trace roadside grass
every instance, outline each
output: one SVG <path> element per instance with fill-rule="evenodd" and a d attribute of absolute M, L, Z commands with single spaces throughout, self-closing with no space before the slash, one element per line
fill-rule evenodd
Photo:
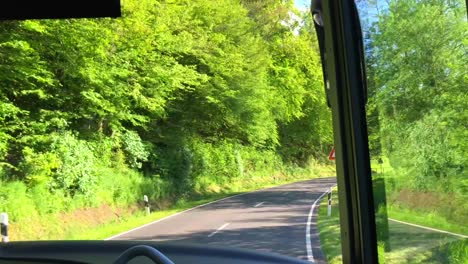
<path fill-rule="evenodd" d="M 379 263 L 428 263 L 432 264 L 439 263 L 468 264 L 468 240 L 442 233 L 423 229 L 395 222 L 389 221 L 389 251 L 385 252 L 383 243 L 379 243 L 378 251 L 379 253 Z M 342 259 L 341 252 L 340 232 L 338 203 L 337 199 L 332 200 L 332 213 L 330 217 L 327 216 L 327 200 L 325 197 L 320 203 L 318 219 L 319 236 L 322 249 L 328 263 L 341 263 Z"/>
<path fill-rule="evenodd" d="M 439 263 L 443 263 L 444 260 L 448 260 L 450 263 L 463 264 L 468 264 L 468 239 L 463 240 L 459 240 L 455 242 L 452 242 L 437 248 L 434 250 L 433 259 Z"/>
<path fill-rule="evenodd" d="M 318 211 L 318 224 L 320 243 L 323 252 L 327 263 L 333 264 L 338 263 L 342 263 L 341 254 L 341 248 L 340 225 L 339 216 L 338 199 L 336 193 L 337 188 L 335 186 L 332 190 L 332 202 L 331 217 L 327 216 L 327 212 L 328 202 L 326 196 L 320 201 L 320 205 Z"/>
<path fill-rule="evenodd" d="M 98 240 L 105 239 L 118 234 L 146 224 L 169 216 L 196 206 L 226 197 L 231 195 L 235 195 L 237 193 L 220 193 L 216 194 L 210 194 L 192 201 L 187 201 L 183 200 L 176 203 L 168 209 L 160 210 L 151 212 L 149 215 L 145 212 L 141 211 L 135 214 L 125 216 L 120 219 L 98 226 L 84 230 L 80 232 L 73 231 L 65 235 L 65 239 L 76 240 Z"/>
<path fill-rule="evenodd" d="M 66 235 L 67 239 L 80 240 L 104 239 L 146 224 L 200 205 L 231 196 L 260 189 L 262 189 L 309 179 L 320 178 L 319 175 L 330 176 L 326 174 L 330 170 L 326 167 L 324 167 L 319 169 L 319 173 L 325 173 L 323 174 L 317 174 L 311 177 L 298 176 L 280 177 L 275 177 L 271 178 L 267 177 L 250 182 L 249 185 L 243 185 L 238 182 L 232 185 L 231 188 L 219 193 L 201 194 L 196 194 L 193 196 L 185 199 L 181 199 L 167 209 L 156 211 L 148 215 L 142 212 L 127 217 L 118 221 L 110 222 L 100 226 L 86 230 L 85 232 Z"/>
<path fill-rule="evenodd" d="M 464 235 L 468 235 L 468 225 L 457 225 L 449 222 L 443 217 L 437 214 L 433 213 L 423 213 L 413 210 L 406 208 L 394 206 L 388 206 L 387 209 L 389 217 L 395 219 L 402 221 L 425 226 L 446 231 L 460 234 Z"/>
<path fill-rule="evenodd" d="M 461 217 L 467 208 L 463 198 L 452 194 L 447 194 L 443 192 L 437 192 L 435 187 L 432 192 L 428 191 L 420 191 L 411 189 L 406 186 L 408 179 L 398 175 L 391 165 L 388 158 L 384 156 L 380 158 L 384 161 L 380 165 L 377 158 L 371 159 L 371 167 L 374 180 L 378 178 L 384 180 L 384 190 L 381 188 L 374 188 L 374 197 L 384 197 L 387 201 L 386 206 L 388 217 L 402 221 L 408 222 L 459 234 L 468 235 L 468 225 L 464 224 L 465 220 Z"/>
<path fill-rule="evenodd" d="M 396 181 L 395 177 L 381 176 L 373 176 L 373 183 L 374 201 L 386 204 L 386 213 L 388 217 L 398 220 L 455 233 L 464 235 L 468 235 L 468 226 L 463 223 L 466 216 L 464 208 L 468 208 L 461 197 L 454 198 L 449 194 L 434 192 L 412 190 L 410 189 L 402 189 L 396 190 L 392 188 L 391 184 Z"/>
<path fill-rule="evenodd" d="M 382 157 L 383 163 L 378 163 L 378 159 L 372 159 L 371 166 L 374 182 L 374 200 L 387 203 L 383 209 L 389 218 L 464 235 L 468 235 L 468 226 L 451 222 L 443 214 L 453 206 L 464 206 L 458 203 L 452 204 L 441 201 L 450 200 L 439 192 L 438 196 L 429 197 L 431 194 L 408 190 L 412 204 L 407 202 L 407 198 L 401 197 L 400 190 L 404 185 L 406 179 L 398 177 L 386 157 Z M 439 263 L 468 264 L 468 240 L 447 234 L 420 228 L 396 222 L 389 220 L 388 225 L 388 232 L 380 230 L 379 234 L 388 234 L 387 252 L 383 242 L 379 242 L 378 250 L 379 254 L 379 263 L 428 263 L 432 264 Z M 342 263 L 338 205 L 337 199 L 333 200 L 331 217 L 327 217 L 327 201 L 325 197 L 320 203 L 318 224 L 322 249 L 328 263 Z M 383 179 L 383 186 L 377 187 L 375 179 Z"/>
<path fill-rule="evenodd" d="M 460 254 L 460 250 L 459 246 L 454 246 L 467 241 L 457 237 L 438 232 L 423 229 L 395 222 L 389 222 L 390 244 L 390 251 L 385 253 L 385 263 L 428 263 L 432 264 L 439 263 L 455 263 L 457 264 L 464 263 L 457 260 L 453 257 Z"/>
<path fill-rule="evenodd" d="M 84 208 L 71 212 L 59 214 L 36 215 L 18 222 L 11 222 L 9 227 L 10 241 L 39 240 L 97 240 L 104 239 L 123 232 L 199 205 L 230 196 L 259 189 L 310 179 L 334 176 L 334 166 L 314 164 L 314 166 L 304 169 L 291 170 L 270 175 L 246 175 L 242 179 L 238 179 L 223 186 L 214 186 L 202 193 L 193 193 L 184 197 L 179 197 L 174 201 L 157 201 L 159 209 L 155 210 L 148 216 L 140 204 L 126 207 L 115 207 L 104 205 L 94 208 Z M 150 201 L 154 205 L 155 201 Z"/>
<path fill-rule="evenodd" d="M 379 175 L 386 174 L 392 174 L 394 171 L 393 167 L 390 164 L 390 162 L 388 158 L 386 157 L 380 157 L 382 162 L 383 163 L 379 163 L 379 158 L 371 157 L 371 161 L 370 162 L 372 174 L 381 174 Z"/>

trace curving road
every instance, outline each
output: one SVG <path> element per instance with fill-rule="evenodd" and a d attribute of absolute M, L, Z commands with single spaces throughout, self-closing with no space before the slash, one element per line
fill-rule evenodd
<path fill-rule="evenodd" d="M 243 248 L 265 251 L 295 257 L 317 263 L 324 263 L 323 256 L 320 249 L 320 244 L 316 227 L 316 214 L 318 203 L 314 202 L 337 182 L 334 177 L 316 179 L 289 184 L 242 194 L 215 201 L 154 222 L 109 238 L 115 240 L 148 240 L 190 243 Z M 309 215 L 313 207 L 313 214 Z"/>

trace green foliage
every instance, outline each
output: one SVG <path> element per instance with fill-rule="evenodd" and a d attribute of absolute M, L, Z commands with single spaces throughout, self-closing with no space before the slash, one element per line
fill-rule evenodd
<path fill-rule="evenodd" d="M 457 242 L 451 243 L 445 248 L 448 248 L 448 253 L 445 254 L 448 256 L 449 263 L 454 264 L 466 264 L 468 259 L 468 240 L 465 239 Z"/>
<path fill-rule="evenodd" d="M 20 168 L 26 176 L 27 183 L 32 186 L 49 183 L 55 172 L 60 166 L 60 161 L 56 154 L 51 152 L 41 153 L 35 153 L 34 150 L 26 146 L 23 150 L 23 159 L 20 164 Z"/>
<path fill-rule="evenodd" d="M 386 252 L 390 251 L 389 232 L 389 228 L 387 208 L 387 203 L 385 183 L 385 178 L 374 178 L 372 182 L 373 188 L 374 207 L 375 215 L 376 228 L 377 238 L 379 246 L 383 246 L 384 251 Z M 379 254 L 380 257 L 380 251 Z"/>
<path fill-rule="evenodd" d="M 2 191 L 0 195 L 0 211 L 4 212 L 8 212 L 12 222 L 21 219 L 30 219 L 38 214 L 34 206 L 33 199 L 37 199 L 30 196 L 31 194 L 28 192 L 27 187 L 23 182 L 16 181 L 14 182 L 0 182 L 2 187 Z"/>
<path fill-rule="evenodd" d="M 96 195 L 99 202 L 107 204 L 112 204 L 118 206 L 124 206 L 133 204 L 142 199 L 144 193 L 150 197 L 155 196 L 154 193 L 158 194 L 159 186 L 155 181 L 153 188 L 148 192 L 144 192 L 144 186 L 146 186 L 150 179 L 143 178 L 140 174 L 127 168 L 123 169 L 101 168 L 98 172 L 100 176 L 99 188 L 97 191 Z"/>
<path fill-rule="evenodd" d="M 66 194 L 72 197 L 76 194 L 81 194 L 92 199 L 92 198 L 97 187 L 97 182 L 99 179 L 94 168 L 96 159 L 91 149 L 86 142 L 78 139 L 69 133 L 51 135 L 52 142 L 51 145 L 51 149 L 57 156 L 60 161 L 60 163 L 56 171 L 53 176 L 53 180 L 49 183 L 51 190 L 60 189 L 65 190 Z"/>
<path fill-rule="evenodd" d="M 450 192 L 461 191 L 455 181 L 463 179 L 464 168 L 468 163 L 467 157 L 458 146 L 457 140 L 451 140 L 458 137 L 456 127 L 448 125 L 452 121 L 447 119 L 452 117 L 446 113 L 430 113 L 407 129 L 407 137 L 400 139 L 405 148 L 394 149 L 392 156 L 395 166 L 400 174 L 408 175 L 410 174 L 414 175 L 412 180 L 413 188 L 421 190 L 426 190 L 433 189 L 434 182 L 445 183 L 440 185 L 441 191 Z M 420 143 L 422 138 L 424 141 L 423 145 Z"/>
<path fill-rule="evenodd" d="M 154 167 L 158 168 L 158 178 L 171 181 L 180 194 L 192 191 L 202 193 L 214 191 L 218 191 L 232 183 L 241 181 L 248 178 L 263 176 L 270 176 L 285 169 L 280 157 L 273 150 L 259 149 L 252 147 L 244 146 L 238 143 L 226 140 L 221 142 L 205 142 L 199 138 L 193 138 L 184 145 L 168 146 L 158 149 L 158 159 Z"/>
<path fill-rule="evenodd" d="M 122 139 L 123 151 L 124 149 L 130 168 L 141 168 L 142 163 L 140 163 L 148 160 L 149 153 L 146 148 L 141 139 L 137 133 L 133 131 L 128 131 L 122 135 Z"/>
<path fill-rule="evenodd" d="M 270 1 L 265 7 L 233 0 L 209 1 L 177 1 L 127 0 L 122 2 L 122 18 L 3 21 L 0 25 L 0 149 L 3 210 L 12 213 L 15 221 L 31 214 L 50 214 L 104 204 L 125 206 L 137 203 L 143 195 L 160 200 L 174 200 L 195 193 L 207 193 L 239 188 L 240 183 L 266 182 L 273 176 L 313 173 L 308 162 L 324 155 L 331 143 L 330 113 L 324 102 L 322 78 L 316 41 L 308 15 L 295 11 L 291 1 Z M 310 22 L 302 26 L 291 18 L 293 13 Z M 12 196 L 21 196 L 20 202 L 12 201 Z"/>
<path fill-rule="evenodd" d="M 466 169 L 468 165 L 468 156 L 466 152 L 468 98 L 466 93 L 467 81 L 466 67 L 468 59 L 466 51 L 468 25 L 466 21 L 466 7 L 464 1 L 399 0 L 383 1 L 361 2 L 370 9 L 360 13 L 365 31 L 364 38 L 369 94 L 369 102 L 367 106 L 367 114 L 370 150 L 374 161 L 381 157 L 385 162 L 381 165 L 376 165 L 375 170 L 386 167 L 381 179 L 385 179 L 386 188 L 374 189 L 375 202 L 386 196 L 380 190 L 385 190 L 387 194 L 387 206 L 376 208 L 376 218 L 379 238 L 385 237 L 386 208 L 392 218 L 450 231 L 464 233 L 464 228 L 468 213 L 465 201 L 468 193 Z M 407 239 L 407 245 L 403 246 L 402 241 L 392 243 L 391 252 L 386 252 L 388 262 L 395 257 L 395 264 L 407 261 L 414 263 L 451 263 L 448 257 L 458 258 L 462 250 L 451 251 L 447 245 L 438 253 L 431 244 L 430 249 L 401 252 L 395 247 L 400 246 L 405 249 L 423 247 L 421 241 L 432 241 L 420 235 L 419 239 Z M 392 231 L 390 226 L 390 241 L 404 233 L 400 230 Z M 439 238 L 433 240 L 436 248 L 443 240 Z M 384 249 L 389 250 L 388 244 L 383 243 Z"/>
<path fill-rule="evenodd" d="M 38 184 L 28 190 L 29 194 L 33 201 L 32 205 L 38 213 L 38 214 L 43 215 L 51 214 L 69 210 L 70 208 L 70 203 L 73 202 L 69 199 L 64 198 L 66 193 L 61 190 L 58 190 L 51 192 L 48 186 L 44 184 Z"/>
<path fill-rule="evenodd" d="M 386 250 L 385 249 L 386 247 L 384 243 L 382 242 L 378 242 L 377 246 L 378 256 L 378 263 L 380 264 L 384 264 L 386 262 L 385 259 L 385 254 Z"/>
<path fill-rule="evenodd" d="M 395 170 L 392 174 L 402 183 L 397 188 L 410 188 L 416 191 L 436 191 L 454 194 L 459 197 L 467 195 L 466 173 L 465 169 L 468 165 L 468 157 L 466 150 L 468 98 L 465 89 L 468 83 L 466 76 L 466 63 L 468 59 L 465 48 L 468 38 L 464 1 L 440 1 L 406 0 L 404 1 L 391 1 L 383 8 L 375 1 L 378 13 L 368 28 L 368 45 L 369 101 L 368 111 L 371 154 L 376 157 L 383 156 L 388 157 L 391 165 Z"/>

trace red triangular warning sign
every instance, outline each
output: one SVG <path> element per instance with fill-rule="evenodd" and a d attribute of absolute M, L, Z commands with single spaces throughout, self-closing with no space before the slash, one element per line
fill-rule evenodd
<path fill-rule="evenodd" d="M 329 155 L 329 160 L 335 160 L 335 148 L 333 147 Z"/>

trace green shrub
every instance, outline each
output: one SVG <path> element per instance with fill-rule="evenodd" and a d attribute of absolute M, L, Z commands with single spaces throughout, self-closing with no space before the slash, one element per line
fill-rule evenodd
<path fill-rule="evenodd" d="M 160 179 L 164 182 L 171 182 L 174 190 L 180 196 L 194 191 L 198 193 L 217 192 L 232 188 L 234 183 L 249 180 L 254 181 L 263 177 L 267 177 L 269 179 L 280 171 L 284 171 L 290 167 L 292 173 L 303 175 L 311 172 L 310 167 L 304 169 L 300 171 L 291 168 L 298 166 L 293 166 L 287 167 L 283 165 L 281 158 L 274 150 L 258 148 L 251 146 L 244 146 L 233 141 L 224 140 L 217 142 L 206 142 L 198 138 L 189 138 L 177 145 L 169 146 L 161 146 L 155 148 L 156 153 L 154 156 L 159 158 L 153 159 L 150 167 L 156 168 L 152 173 L 160 176 L 153 179 Z"/>
<path fill-rule="evenodd" d="M 449 123 L 454 122 L 452 117 L 445 113 L 439 113 L 434 111 L 425 115 L 424 117 L 406 128 L 402 127 L 399 129 L 405 133 L 405 137 L 395 137 L 395 142 L 396 148 L 390 151 L 389 157 L 393 167 L 397 170 L 397 176 L 403 177 L 405 184 L 416 190 L 424 191 L 428 190 L 446 192 L 457 192 L 461 193 L 460 188 L 466 188 L 452 180 L 463 178 L 459 176 L 466 174 L 463 169 L 468 165 L 464 149 L 460 143 L 461 139 L 457 139 L 460 135 L 460 131 L 457 130 L 457 126 L 448 126 Z"/>
<path fill-rule="evenodd" d="M 177 191 L 174 194 L 182 195 L 193 189 L 194 182 L 192 176 L 192 153 L 188 147 L 179 145 L 173 146 L 162 146 L 155 149 L 156 155 L 159 159 L 154 160 L 152 166 L 156 168 L 152 173 L 160 176 L 162 179 L 170 181 L 173 185 L 173 188 Z"/>
<path fill-rule="evenodd" d="M 35 208 L 34 199 L 39 199 L 41 198 L 31 196 L 32 194 L 28 192 L 27 187 L 23 182 L 17 181 L 13 181 L 11 182 L 0 182 L 1 187 L 2 186 L 0 194 L 0 211 L 8 213 L 11 221 L 16 221 L 20 219 L 28 218 L 36 216 L 37 212 Z"/>
<path fill-rule="evenodd" d="M 60 189 L 65 191 L 65 194 L 73 197 L 76 195 L 83 195 L 91 201 L 95 194 L 95 191 L 97 187 L 98 177 L 96 174 L 96 159 L 94 154 L 86 141 L 79 140 L 71 133 L 52 134 L 52 141 L 51 148 L 61 162 L 53 176 L 53 180 L 49 183 L 52 190 Z"/>
<path fill-rule="evenodd" d="M 138 199 L 140 192 L 140 184 L 142 179 L 142 175 L 136 172 L 129 169 L 100 168 L 98 172 L 100 175 L 100 179 L 98 192 L 97 196 L 101 203 L 106 203 L 121 206 L 129 205 L 135 203 Z"/>
<path fill-rule="evenodd" d="M 148 195 L 149 199 L 155 201 L 155 200 L 166 199 L 170 198 L 176 193 L 176 189 L 174 188 L 174 184 L 170 181 L 166 179 L 162 179 L 159 175 L 155 175 L 151 177 L 143 177 L 139 183 L 139 194 L 138 199 L 142 199 L 143 195 Z"/>
<path fill-rule="evenodd" d="M 92 151 L 94 155 L 99 166 L 104 167 L 113 167 L 114 165 L 113 163 L 116 153 L 113 149 L 118 148 L 118 142 L 113 138 L 106 137 L 100 133 L 98 133 L 93 141 L 88 141 L 88 146 Z"/>
<path fill-rule="evenodd" d="M 234 144 L 227 142 L 220 142 L 215 144 L 211 143 L 206 143 L 199 141 L 193 141 L 190 146 L 191 160 L 191 169 L 192 177 L 195 179 L 202 177 L 206 177 L 211 178 L 213 182 L 223 185 L 232 178 L 240 176 L 236 156 L 234 149 Z"/>
<path fill-rule="evenodd" d="M 20 170 L 24 173 L 27 181 L 30 186 L 32 186 L 50 183 L 55 172 L 60 166 L 60 161 L 56 154 L 50 152 L 40 153 L 34 152 L 34 150 L 26 146 L 23 150 L 23 159 L 19 166 Z"/>
<path fill-rule="evenodd" d="M 121 137 L 123 149 L 126 155 L 127 162 L 131 168 L 141 168 L 143 162 L 148 160 L 149 153 L 145 145 L 142 141 L 140 137 L 137 132 L 131 131 L 126 131 Z"/>

